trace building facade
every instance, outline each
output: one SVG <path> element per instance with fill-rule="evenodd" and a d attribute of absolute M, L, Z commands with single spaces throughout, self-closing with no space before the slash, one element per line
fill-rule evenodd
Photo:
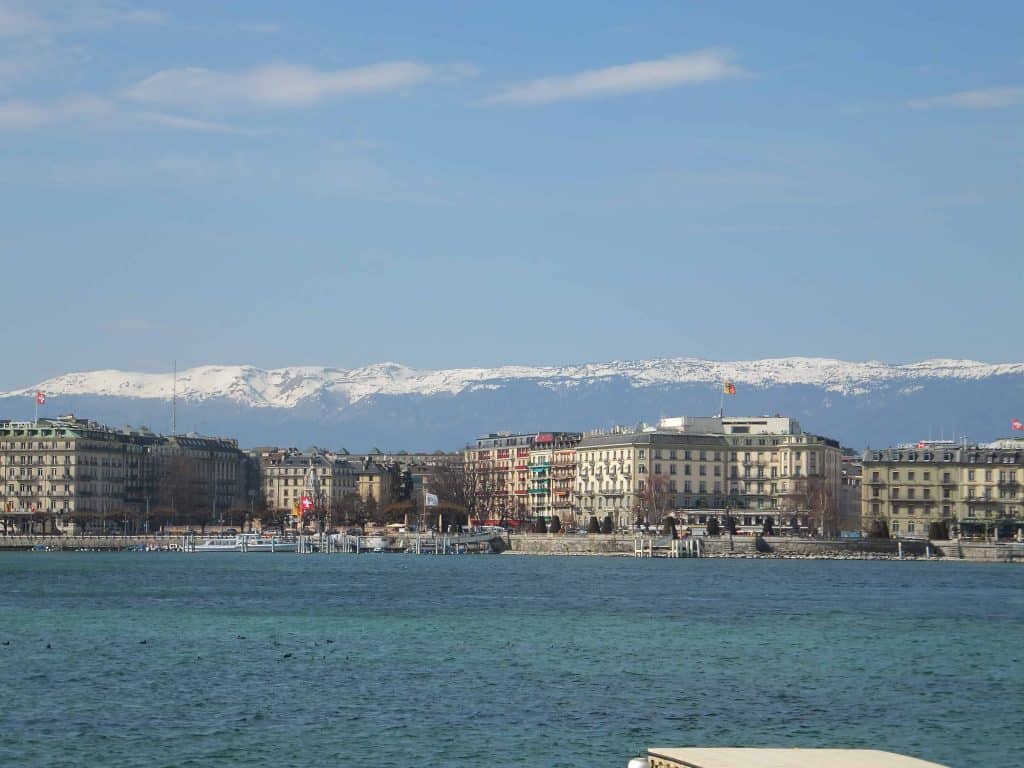
<path fill-rule="evenodd" d="M 770 518 L 791 517 L 797 526 L 829 530 L 837 526 L 841 453 L 837 441 L 802 432 L 796 420 L 780 417 L 680 417 L 661 420 L 658 426 L 586 435 L 576 449 L 578 468 L 574 494 L 582 516 L 610 517 L 616 527 L 629 527 L 639 522 L 658 524 L 668 513 L 702 523 L 700 510 L 724 510 L 745 525 L 761 525 Z"/>
<path fill-rule="evenodd" d="M 897 537 L 923 538 L 928 536 L 929 525 L 934 522 L 945 522 L 952 535 L 977 536 L 1011 536 L 1024 527 L 1024 440 L 1003 440 L 988 444 L 971 444 L 943 441 L 908 444 L 892 448 L 864 451 L 863 458 L 862 498 L 862 527 L 866 530 L 876 529 L 883 522 L 891 535 Z"/>
<path fill-rule="evenodd" d="M 234 440 L 193 436 L 161 436 L 144 429 L 116 429 L 88 420 L 67 416 L 35 421 L 0 421 L 0 510 L 6 531 L 75 531 L 91 525 L 137 527 L 150 513 L 163 508 L 187 517 L 215 520 L 229 509 L 244 508 L 247 503 L 248 462 Z"/>
<path fill-rule="evenodd" d="M 356 493 L 356 464 L 328 451 L 315 450 L 305 453 L 294 449 L 268 448 L 259 450 L 260 476 L 264 503 L 268 509 L 281 513 L 289 513 L 297 523 L 301 513 L 300 502 L 302 496 L 309 495 L 318 511 L 335 511 L 339 509 L 345 497 Z"/>
<path fill-rule="evenodd" d="M 575 465 L 575 447 L 583 437 L 581 433 L 550 432 L 536 434 L 531 443 L 527 462 L 529 475 L 528 497 L 529 501 L 529 516 L 534 520 L 548 521 L 556 515 L 560 518 L 567 514 L 570 521 L 574 518 L 571 507 L 571 495 L 574 478 L 570 471 Z"/>

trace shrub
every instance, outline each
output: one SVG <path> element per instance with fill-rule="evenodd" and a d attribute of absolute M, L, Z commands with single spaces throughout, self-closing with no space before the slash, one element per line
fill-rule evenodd
<path fill-rule="evenodd" d="M 556 515 L 551 518 L 551 521 L 549 527 L 549 532 L 554 533 L 560 533 L 562 529 L 561 521 L 559 516 Z"/>
<path fill-rule="evenodd" d="M 737 527 L 736 520 L 733 516 L 730 515 L 726 517 L 725 524 L 726 529 L 730 535 L 735 535 Z"/>
<path fill-rule="evenodd" d="M 600 532 L 600 525 L 596 516 L 591 516 L 588 525 L 587 532 L 591 534 L 595 534 Z"/>
<path fill-rule="evenodd" d="M 716 536 L 720 534 L 720 526 L 717 517 L 712 516 L 708 518 L 706 526 L 707 534 L 710 536 Z"/>
<path fill-rule="evenodd" d="M 539 533 L 547 533 L 547 527 L 543 518 L 538 517 L 534 523 L 534 532 Z"/>
<path fill-rule="evenodd" d="M 929 539 L 938 540 L 949 540 L 949 527 L 947 521 L 934 521 L 929 524 L 928 531 L 928 535 Z"/>
<path fill-rule="evenodd" d="M 611 534 L 613 531 L 613 523 L 611 517 L 606 515 L 602 521 L 600 527 L 600 532 L 603 534 Z"/>

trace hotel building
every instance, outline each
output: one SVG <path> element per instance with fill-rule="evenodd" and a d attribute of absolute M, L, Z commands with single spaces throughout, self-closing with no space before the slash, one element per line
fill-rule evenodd
<path fill-rule="evenodd" d="M 907 444 L 892 448 L 864 451 L 861 498 L 862 526 L 867 531 L 880 522 L 886 523 L 891 536 L 926 538 L 930 522 L 946 522 L 952 535 L 1015 535 L 1024 525 L 1024 440 L 1010 439 L 987 444 L 969 444 L 944 441 Z"/>

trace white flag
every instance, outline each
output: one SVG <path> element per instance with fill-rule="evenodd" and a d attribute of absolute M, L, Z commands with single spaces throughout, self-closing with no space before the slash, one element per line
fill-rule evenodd
<path fill-rule="evenodd" d="M 439 500 L 437 495 L 429 493 L 425 493 L 425 507 L 434 507 L 438 505 Z"/>

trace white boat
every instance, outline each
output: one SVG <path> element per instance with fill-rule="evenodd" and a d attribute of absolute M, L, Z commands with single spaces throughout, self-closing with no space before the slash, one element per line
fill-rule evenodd
<path fill-rule="evenodd" d="M 195 546 L 195 552 L 297 552 L 297 542 L 286 540 L 276 536 L 262 536 L 252 533 L 210 538 Z"/>

